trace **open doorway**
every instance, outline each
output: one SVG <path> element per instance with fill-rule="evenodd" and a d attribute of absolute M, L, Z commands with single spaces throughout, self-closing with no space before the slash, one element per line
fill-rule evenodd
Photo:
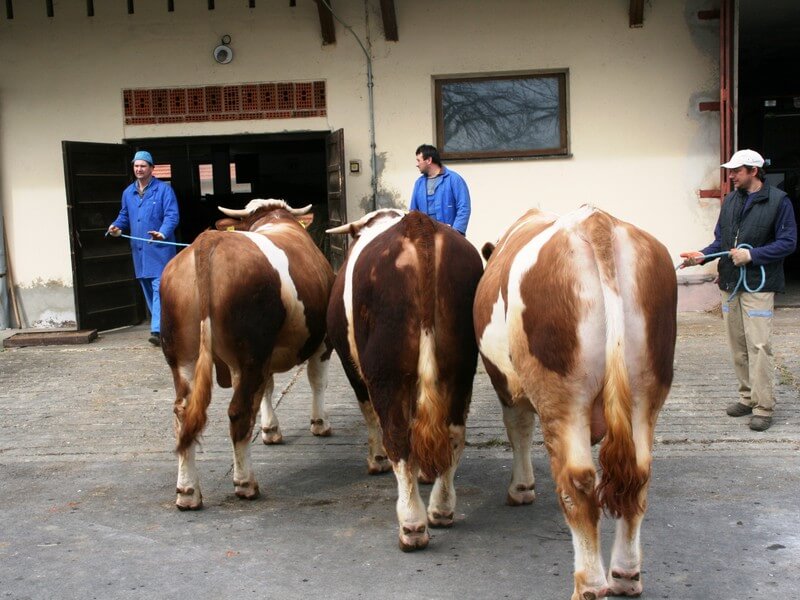
<path fill-rule="evenodd" d="M 754 148 L 765 157 L 768 182 L 786 191 L 792 201 L 796 219 L 800 213 L 800 60 L 800 3 L 795 0 L 738 0 L 738 49 L 737 148 Z M 800 250 L 785 260 L 788 295 L 800 297 Z"/>
<path fill-rule="evenodd" d="M 105 237 L 106 229 L 120 210 L 120 194 L 132 179 L 130 162 L 135 150 L 148 149 L 156 162 L 155 176 L 173 186 L 179 203 L 180 224 L 176 233 L 179 241 L 189 243 L 223 216 L 216 207 L 243 208 L 252 198 L 276 198 L 285 200 L 292 207 L 312 206 L 313 221 L 308 225 L 308 231 L 336 270 L 343 262 L 347 247 L 347 235 L 325 235 L 325 229 L 343 224 L 347 220 L 345 187 L 343 130 L 331 132 L 306 132 L 279 134 L 131 139 L 122 144 L 106 144 L 64 141 L 63 146 L 77 323 L 79 328 L 104 330 L 140 322 L 145 315 L 140 287 L 134 278 L 128 241 Z"/>

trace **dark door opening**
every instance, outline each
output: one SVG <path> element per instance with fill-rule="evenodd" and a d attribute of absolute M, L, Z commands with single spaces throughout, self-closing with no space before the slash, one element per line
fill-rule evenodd
<path fill-rule="evenodd" d="M 253 198 L 281 198 L 294 208 L 312 205 L 313 220 L 307 230 L 336 270 L 343 263 L 347 236 L 328 236 L 324 229 L 347 221 L 344 176 L 344 142 L 342 129 L 334 132 L 310 132 L 279 134 L 168 138 L 128 139 L 125 144 L 94 144 L 64 141 L 64 151 L 70 221 L 76 312 L 79 327 L 105 329 L 139 323 L 144 318 L 142 293 L 133 276 L 129 246 L 125 241 L 104 239 L 104 233 L 119 211 L 121 192 L 132 179 L 129 162 L 134 150 L 148 149 L 156 161 L 155 176 L 173 186 L 179 203 L 180 223 L 176 234 L 180 242 L 189 243 L 223 216 L 216 207 L 242 208 Z"/>
<path fill-rule="evenodd" d="M 737 148 L 751 148 L 760 152 L 766 160 L 766 171 L 769 183 L 783 189 L 792 200 L 796 220 L 800 214 L 800 63 L 797 59 L 800 54 L 800 4 L 795 0 L 739 0 L 738 77 L 738 101 Z M 800 250 L 785 260 L 786 281 L 794 288 L 800 288 Z"/>

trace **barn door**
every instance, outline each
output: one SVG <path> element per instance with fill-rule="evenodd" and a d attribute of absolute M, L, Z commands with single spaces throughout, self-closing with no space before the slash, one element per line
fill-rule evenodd
<path fill-rule="evenodd" d="M 63 141 L 62 145 L 65 173 L 77 324 L 79 329 L 96 329 L 103 330 L 140 323 L 145 317 L 143 298 L 134 274 L 130 246 L 126 239 L 105 237 L 105 233 L 119 212 L 122 191 L 132 180 L 130 164 L 132 153 L 128 145 Z"/>
<path fill-rule="evenodd" d="M 329 229 L 347 223 L 344 162 L 344 142 L 343 129 L 339 129 L 327 136 L 326 143 L 327 187 Z M 349 239 L 346 234 L 336 234 L 330 236 L 330 252 L 329 261 L 336 272 L 345 260 Z"/>

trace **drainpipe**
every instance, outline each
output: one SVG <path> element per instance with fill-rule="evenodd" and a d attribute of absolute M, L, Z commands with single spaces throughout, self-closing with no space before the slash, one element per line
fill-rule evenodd
<path fill-rule="evenodd" d="M 347 24 L 335 13 L 327 0 L 320 0 L 325 7 L 330 11 L 332 15 L 343 27 L 349 31 L 356 40 L 361 48 L 365 56 L 367 65 L 367 81 L 368 101 L 370 144 L 371 188 L 372 192 L 371 207 L 372 212 L 377 209 L 377 176 L 376 172 L 377 166 L 375 124 L 374 102 L 373 91 L 373 74 L 371 53 L 360 39 L 351 26 Z M 365 0 L 364 4 L 365 8 L 365 21 L 367 37 L 367 45 L 371 47 L 371 42 L 369 37 L 368 2 Z"/>
<path fill-rule="evenodd" d="M 2 206 L 2 202 L 0 202 L 0 330 L 2 330 L 10 328 L 9 296 L 7 270 L 7 257 L 5 251 L 6 242 L 5 237 L 5 231 Z"/>

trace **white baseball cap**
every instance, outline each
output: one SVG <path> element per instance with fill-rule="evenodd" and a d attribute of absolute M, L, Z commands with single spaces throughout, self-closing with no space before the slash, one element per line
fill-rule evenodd
<path fill-rule="evenodd" d="M 750 149 L 744 149 L 735 152 L 729 161 L 721 165 L 723 168 L 734 169 L 744 166 L 755 167 L 763 167 L 765 160 L 758 152 Z"/>

